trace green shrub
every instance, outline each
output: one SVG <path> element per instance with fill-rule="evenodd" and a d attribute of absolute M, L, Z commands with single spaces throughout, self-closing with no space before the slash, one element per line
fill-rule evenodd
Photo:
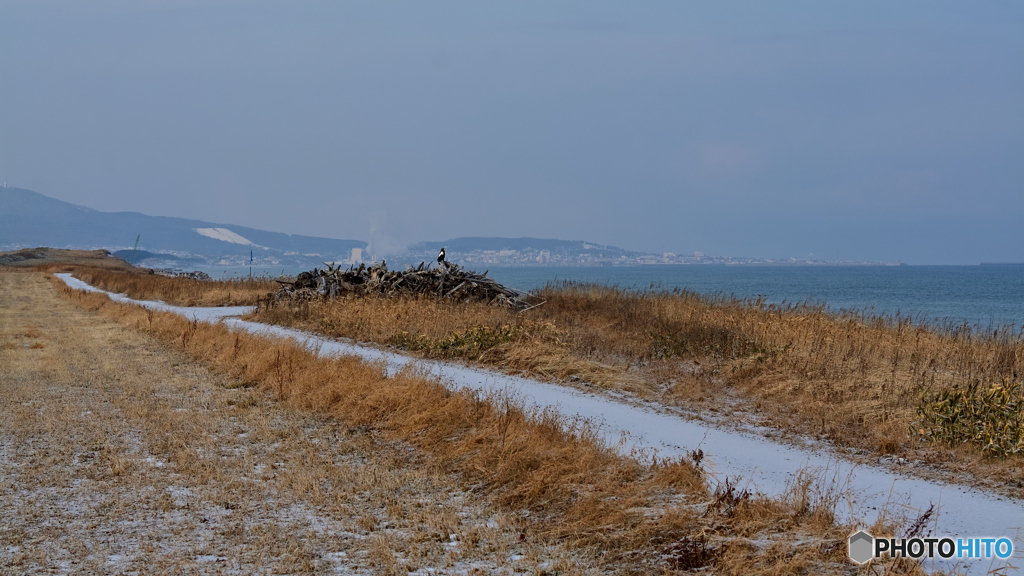
<path fill-rule="evenodd" d="M 928 441 L 949 445 L 972 443 L 981 446 L 984 452 L 1003 457 L 1024 452 L 1024 396 L 1021 382 L 1012 382 L 1004 378 L 1001 383 L 993 386 L 988 391 L 980 391 L 976 382 L 963 389 L 958 387 L 925 397 L 917 412 L 919 419 L 912 424 L 912 433 Z"/>

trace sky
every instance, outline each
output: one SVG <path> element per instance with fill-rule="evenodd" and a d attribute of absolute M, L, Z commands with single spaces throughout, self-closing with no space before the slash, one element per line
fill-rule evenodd
<path fill-rule="evenodd" d="M 419 241 L 468 236 L 529 236 L 590 241 L 634 250 L 750 257 L 804 257 L 953 265 L 1024 260 L 1024 2 L 1006 1 L 704 2 L 401 2 L 177 0 L 0 0 L 0 181 L 90 208 L 192 218 L 290 233 L 372 241 L 380 254 Z"/>

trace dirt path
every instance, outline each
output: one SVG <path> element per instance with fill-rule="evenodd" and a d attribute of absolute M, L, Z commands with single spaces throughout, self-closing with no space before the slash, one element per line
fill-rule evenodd
<path fill-rule="evenodd" d="M 563 574 L 595 572 L 596 561 L 524 538 L 516 519 L 487 510 L 459 486 L 458 479 L 418 469 L 416 452 L 400 444 L 386 443 L 367 432 L 283 410 L 255 390 L 237 387 L 149 337 L 85 312 L 58 298 L 41 274 L 0 273 L 0 511 L 0 570 L 4 573 L 404 573 L 505 573 L 556 570 Z"/>

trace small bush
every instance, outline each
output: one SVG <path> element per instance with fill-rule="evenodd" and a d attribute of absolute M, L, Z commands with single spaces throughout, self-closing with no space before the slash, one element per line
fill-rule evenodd
<path fill-rule="evenodd" d="M 957 387 L 924 398 L 922 404 L 917 410 L 919 420 L 913 423 L 912 432 L 929 441 L 952 445 L 963 443 L 972 443 L 981 447 L 984 452 L 1001 457 L 1024 452 L 1024 396 L 1021 382 L 1012 382 L 1004 378 L 1002 382 L 985 391 L 980 391 L 978 383 L 972 383 L 964 389 Z"/>

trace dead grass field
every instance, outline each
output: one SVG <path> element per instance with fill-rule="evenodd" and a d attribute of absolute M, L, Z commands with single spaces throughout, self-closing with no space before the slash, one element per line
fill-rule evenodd
<path fill-rule="evenodd" d="M 542 573 L 581 574 L 603 572 L 600 559 L 536 537 L 516 515 L 496 511 L 454 475 L 437 470 L 408 444 L 388 439 L 369 427 L 349 425 L 335 418 L 292 410 L 264 390 L 213 372 L 155 339 L 61 300 L 41 274 L 0 273 L 0 454 L 0 574 L 214 574 L 349 573 L 353 574 L 460 573 Z"/>
<path fill-rule="evenodd" d="M 96 287 L 116 293 L 123 293 L 134 299 L 154 299 L 181 306 L 208 306 L 253 305 L 270 291 L 276 291 L 279 285 L 272 280 L 260 277 L 210 281 L 201 281 L 188 278 L 175 278 L 152 274 L 145 270 L 126 272 L 93 267 L 75 267 L 74 272 L 77 277 Z M 66 271 L 53 266 L 44 266 L 36 269 L 43 271 L 56 272 Z"/>
<path fill-rule="evenodd" d="M 904 318 L 870 317 L 851 312 L 838 315 L 813 306 L 769 306 L 762 302 L 709 297 L 683 291 L 638 293 L 589 285 L 566 283 L 545 288 L 537 294 L 547 303 L 522 315 L 493 307 L 424 299 L 347 298 L 338 300 L 262 306 L 253 319 L 310 330 L 329 336 L 396 346 L 430 357 L 456 358 L 574 385 L 583 384 L 622 391 L 696 413 L 772 427 L 785 436 L 822 439 L 866 454 L 926 466 L 920 472 L 992 489 L 1009 496 L 1024 497 L 1024 420 L 1013 407 L 1024 405 L 1024 335 L 1002 328 L 985 331 L 969 326 L 918 326 Z M 224 282 L 179 284 L 157 277 L 138 285 L 124 273 L 94 270 L 76 274 L 84 280 L 140 298 L 159 297 L 177 305 L 191 302 L 252 303 L 258 290 L 228 299 Z M 999 411 L 1010 417 L 993 423 L 961 418 L 959 434 L 933 427 L 921 417 L 944 408 L 950 417 L 971 408 L 937 404 L 938 397 L 973 387 L 980 392 L 1009 390 Z M 992 444 L 990 429 L 1001 429 L 1002 442 Z"/>
<path fill-rule="evenodd" d="M 381 369 L 351 358 L 319 359 L 294 344 L 232 333 L 222 327 L 193 323 L 175 316 L 112 303 L 104 295 L 76 293 L 61 285 L 57 289 L 80 305 L 165 340 L 238 382 L 270 392 L 280 403 L 304 411 L 333 416 L 351 426 L 375 430 L 390 441 L 408 443 L 422 454 L 421 464 L 435 472 L 458 477 L 463 487 L 505 514 L 511 515 L 541 540 L 564 545 L 601 559 L 601 568 L 618 572 L 713 570 L 725 574 L 855 573 L 845 559 L 845 538 L 851 527 L 835 525 L 833 513 L 836 497 L 811 478 L 804 478 L 785 499 L 773 500 L 751 497 L 732 489 L 708 494 L 698 467 L 687 461 L 656 463 L 617 456 L 597 444 L 586 429 L 575 428 L 550 414 L 527 414 L 511 403 L 448 391 L 411 373 L 387 379 Z M 919 573 L 917 564 L 889 565 L 889 573 Z M 871 528 L 875 534 L 894 531 L 893 517 Z"/>
<path fill-rule="evenodd" d="M 264 305 L 255 316 L 257 320 L 302 328 L 333 336 L 398 346 L 432 357 L 459 358 L 568 383 L 585 383 L 626 392 L 698 413 L 729 414 L 794 435 L 823 439 L 870 454 L 924 463 L 957 481 L 982 484 L 1008 495 L 1024 497 L 1024 426 L 1012 407 L 1024 404 L 1020 389 L 1012 387 L 1024 378 L 1024 338 L 1003 328 L 984 333 L 968 326 L 920 327 L 905 319 L 865 317 L 854 313 L 833 314 L 814 306 L 769 307 L 762 302 L 703 297 L 688 292 L 638 293 L 587 285 L 565 284 L 541 290 L 545 305 L 522 315 L 493 307 L 420 299 L 349 299 Z M 979 440 L 966 442 L 937 433 L 927 438 L 921 431 L 931 431 L 920 411 L 933 410 L 938 394 L 970 388 L 1006 390 L 1002 411 L 1010 417 L 991 426 L 1006 431 L 998 453 L 966 417 L 960 426 Z"/>

